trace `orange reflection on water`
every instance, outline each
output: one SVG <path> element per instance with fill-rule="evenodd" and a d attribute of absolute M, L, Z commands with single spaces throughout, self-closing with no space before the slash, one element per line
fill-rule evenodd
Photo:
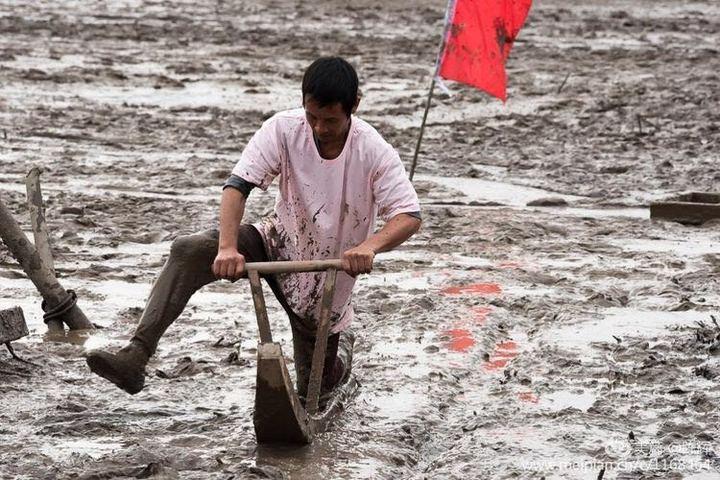
<path fill-rule="evenodd" d="M 487 362 L 485 363 L 484 368 L 487 371 L 495 371 L 504 368 L 508 362 L 517 356 L 517 344 L 511 340 L 497 343 L 494 351 Z"/>
<path fill-rule="evenodd" d="M 529 403 L 536 404 L 539 402 L 539 398 L 532 392 L 530 391 L 526 391 L 528 392 L 518 392 L 517 396 L 518 396 L 519 400 Z"/>
<path fill-rule="evenodd" d="M 465 329 L 451 329 L 446 332 L 450 339 L 447 345 L 450 350 L 457 352 L 466 352 L 476 344 L 476 343 L 470 331 Z"/>
<path fill-rule="evenodd" d="M 484 324 L 486 320 L 488 315 L 492 312 L 492 308 L 485 306 L 478 306 L 470 308 L 473 315 L 475 324 L 480 325 Z"/>
<path fill-rule="evenodd" d="M 500 294 L 502 290 L 499 284 L 493 283 L 476 283 L 478 284 L 473 284 L 461 286 L 455 286 L 447 287 L 441 290 L 441 293 L 448 295 L 473 294 L 480 295 L 489 295 Z"/>

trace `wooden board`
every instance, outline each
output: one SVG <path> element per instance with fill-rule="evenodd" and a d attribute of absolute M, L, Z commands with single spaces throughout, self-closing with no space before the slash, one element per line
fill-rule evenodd
<path fill-rule="evenodd" d="M 720 194 L 712 193 L 707 193 L 691 192 L 666 201 L 652 203 L 650 207 L 650 216 L 654 219 L 661 219 L 679 222 L 684 224 L 697 225 L 713 219 L 720 219 Z"/>
<path fill-rule="evenodd" d="M 303 445 L 311 443 L 316 435 L 325 431 L 342 412 L 358 391 L 359 385 L 354 375 L 350 374 L 343 384 L 335 388 L 332 398 L 317 415 L 309 415 L 301 403 L 287 369 L 280 345 L 276 343 L 258 345 L 258 363 L 255 406 L 253 418 L 257 442 L 261 444 L 287 444 Z"/>
<path fill-rule="evenodd" d="M 281 348 L 278 343 L 267 343 L 258 345 L 258 359 L 256 393 L 254 415 L 254 424 L 257 442 L 261 444 L 267 443 L 307 444 L 312 442 L 313 436 L 312 432 L 308 425 L 309 419 L 293 387 L 293 383 L 287 370 Z"/>
<path fill-rule="evenodd" d="M 28 330 L 22 309 L 19 306 L 11 309 L 0 310 L 0 344 L 16 340 L 28 335 Z"/>

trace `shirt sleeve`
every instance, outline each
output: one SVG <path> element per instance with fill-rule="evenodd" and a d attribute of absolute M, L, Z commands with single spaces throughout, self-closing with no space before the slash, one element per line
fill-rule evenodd
<path fill-rule="evenodd" d="M 271 117 L 262 126 L 253 136 L 245 148 L 240 159 L 233 169 L 232 174 L 252 184 L 256 185 L 263 190 L 267 190 L 275 177 L 280 174 L 282 161 L 284 157 L 284 150 L 282 146 L 282 138 L 277 117 Z"/>
<path fill-rule="evenodd" d="M 228 188 L 233 188 L 241 192 L 248 199 L 249 195 L 253 188 L 258 186 L 245 180 L 236 175 L 232 174 L 228 180 L 224 183 L 223 189 Z"/>
<path fill-rule="evenodd" d="M 380 217 L 386 222 L 400 213 L 411 213 L 420 214 L 420 206 L 416 192 L 409 179 L 397 152 L 393 151 L 384 157 L 373 176 L 373 193 Z"/>

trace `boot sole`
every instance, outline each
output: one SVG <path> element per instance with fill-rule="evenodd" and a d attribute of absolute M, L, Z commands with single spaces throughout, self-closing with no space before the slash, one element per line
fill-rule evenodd
<path fill-rule="evenodd" d="M 86 358 L 86 362 L 91 371 L 97 375 L 111 382 L 119 388 L 132 395 L 140 392 L 144 386 L 144 381 L 141 379 L 140 381 L 129 378 L 116 370 L 112 364 L 106 359 L 98 355 L 90 355 Z"/>

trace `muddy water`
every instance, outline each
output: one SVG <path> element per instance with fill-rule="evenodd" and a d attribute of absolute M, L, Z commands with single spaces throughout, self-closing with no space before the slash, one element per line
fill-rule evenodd
<path fill-rule="evenodd" d="M 380 257 L 376 272 L 358 281 L 355 371 L 363 387 L 339 421 L 311 447 L 271 448 L 257 446 L 251 426 L 257 330 L 247 285 L 220 283 L 202 289 L 170 331 L 150 365 L 146 390 L 133 398 L 90 375 L 81 356 L 88 348 L 121 346 L 131 335 L 146 296 L 174 237 L 215 226 L 220 187 L 252 132 L 276 109 L 297 106 L 302 68 L 320 53 L 341 53 L 359 65 L 364 94 L 360 112 L 408 159 L 414 145 L 444 9 L 443 1 L 323 3 L 281 2 L 0 2 L 0 195 L 27 228 L 22 178 L 31 165 L 41 165 L 58 272 L 65 285 L 78 291 L 82 308 L 103 330 L 61 341 L 45 338 L 36 291 L 0 246 L 0 308 L 22 305 L 32 332 L 15 350 L 38 367 L 0 358 L 0 478 L 493 478 L 597 478 L 604 466 L 604 478 L 718 479 L 717 353 L 720 251 L 717 223 L 693 227 L 649 221 L 647 205 L 652 199 L 691 189 L 710 191 L 718 186 L 718 48 L 720 9 L 710 1 L 603 1 L 584 6 L 550 0 L 537 2 L 509 63 L 510 99 L 506 107 L 468 88 L 452 85 L 453 97 L 439 96 L 429 118 L 417 185 L 424 207 L 424 230 L 400 250 Z M 273 330 L 289 354 L 291 341 L 279 306 L 268 298 Z M 256 219 L 272 209 L 273 190 L 253 193 L 247 218 Z"/>

